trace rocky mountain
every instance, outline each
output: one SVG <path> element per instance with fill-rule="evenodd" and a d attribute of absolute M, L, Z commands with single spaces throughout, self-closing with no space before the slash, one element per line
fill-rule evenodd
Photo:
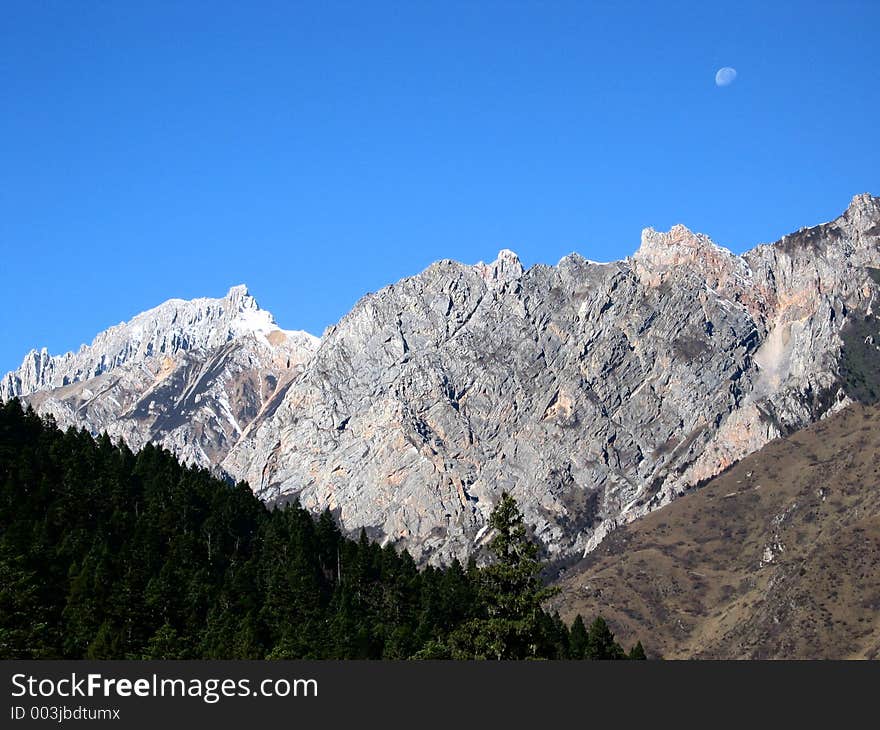
<path fill-rule="evenodd" d="M 443 259 L 419 274 L 366 296 L 320 340 L 280 330 L 240 287 L 221 300 L 173 301 L 108 331 L 78 353 L 54 358 L 35 352 L 2 381 L 0 397 L 22 396 L 59 420 L 124 438 L 134 447 L 153 439 L 189 460 L 218 466 L 233 478 L 245 479 L 265 501 L 298 500 L 311 510 L 332 509 L 346 529 L 367 531 L 410 551 L 421 560 L 440 561 L 480 550 L 491 510 L 503 489 L 513 494 L 551 558 L 564 562 L 593 549 L 611 530 L 658 508 L 781 435 L 786 435 L 880 390 L 880 382 L 864 364 L 872 359 L 880 329 L 874 310 L 880 279 L 880 199 L 859 194 L 840 217 L 738 256 L 680 225 L 665 233 L 646 228 L 638 252 L 623 261 L 597 264 L 572 253 L 554 266 L 523 267 L 514 252 L 503 250 L 494 262 L 469 265 Z"/>
<path fill-rule="evenodd" d="M 540 265 L 524 270 L 514 253 L 503 251 L 494 263 L 469 266 L 444 259 L 420 274 L 364 297 L 323 339 L 320 347 L 271 413 L 256 417 L 223 462 L 224 470 L 247 481 L 265 500 L 298 498 L 308 509 L 333 509 L 346 528 L 364 527 L 426 560 L 441 560 L 475 551 L 485 535 L 487 518 L 502 489 L 513 493 L 549 554 L 561 560 L 589 551 L 613 528 L 650 512 L 772 440 L 846 406 L 859 386 L 847 376 L 846 361 L 867 346 L 863 328 L 877 329 L 872 307 L 879 288 L 874 268 L 880 264 L 880 199 L 860 194 L 839 218 L 737 256 L 679 225 L 664 234 L 648 228 L 634 257 L 602 265 L 571 254 L 554 267 Z"/>
<path fill-rule="evenodd" d="M 0 383 L 0 399 L 20 397 L 42 413 L 52 414 L 60 426 L 85 427 L 95 434 L 104 432 L 136 449 L 150 441 L 166 446 L 186 462 L 208 467 L 218 464 L 251 421 L 260 414 L 270 413 L 291 381 L 316 350 L 320 340 L 304 332 L 280 330 L 269 312 L 262 311 L 244 286 L 236 286 L 222 299 L 171 300 L 105 331 L 77 351 L 51 357 L 46 350 L 29 352 L 18 370 L 8 373 Z"/>
<path fill-rule="evenodd" d="M 622 642 L 639 637 L 651 653 L 670 658 L 742 658 L 829 659 L 880 658 L 880 460 L 880 407 L 855 404 L 786 438 L 775 440 L 703 486 L 648 516 L 614 532 L 582 561 L 564 572 L 555 604 L 565 619 L 602 613 Z M 875 367 L 880 368 L 880 353 L 876 354 Z"/>

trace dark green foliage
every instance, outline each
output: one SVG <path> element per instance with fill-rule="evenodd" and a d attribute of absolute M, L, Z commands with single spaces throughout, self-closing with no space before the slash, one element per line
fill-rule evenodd
<path fill-rule="evenodd" d="M 24 557 L 12 554 L 4 544 L 0 556 L 0 616 L 4 617 L 0 623 L 0 657 L 7 659 L 20 658 L 36 658 L 52 655 L 51 647 L 46 644 L 51 642 L 49 628 L 45 618 L 45 612 L 39 604 L 36 576 L 33 571 L 26 570 Z"/>
<path fill-rule="evenodd" d="M 640 640 L 632 648 L 629 653 L 628 658 L 632 660 L 646 660 L 647 658 L 646 654 Z"/>
<path fill-rule="evenodd" d="M 0 406 L 0 658 L 190 659 L 195 658 L 567 658 L 570 632 L 557 616 L 546 613 L 541 606 L 550 593 L 539 579 L 540 564 L 512 498 L 505 496 L 492 518 L 496 563 L 484 568 L 454 561 L 446 569 L 418 568 L 408 554 L 369 541 L 363 531 L 356 542 L 343 536 L 328 511 L 316 518 L 297 506 L 268 510 L 243 483 L 232 487 L 204 470 L 182 467 L 169 453 L 150 444 L 138 453 L 74 429 L 63 432 L 14 401 Z"/>
<path fill-rule="evenodd" d="M 614 640 L 614 636 L 604 619 L 600 616 L 595 619 L 588 632 L 585 658 L 593 660 L 601 660 L 622 659 L 626 656 L 621 646 Z"/>
<path fill-rule="evenodd" d="M 528 537 L 523 519 L 512 497 L 505 493 L 490 517 L 490 526 L 495 534 L 489 546 L 496 560 L 481 571 L 478 586 L 481 611 L 452 633 L 449 640 L 452 656 L 456 658 L 499 659 L 517 659 L 564 656 L 564 648 L 567 644 L 564 625 L 558 624 L 543 611 L 542 604 L 555 592 L 543 585 L 540 579 L 541 564 L 537 561 L 537 546 Z"/>
<path fill-rule="evenodd" d="M 569 658 L 574 659 L 585 659 L 587 654 L 588 636 L 587 631 L 582 617 L 579 613 L 575 618 L 570 629 L 569 644 Z"/>

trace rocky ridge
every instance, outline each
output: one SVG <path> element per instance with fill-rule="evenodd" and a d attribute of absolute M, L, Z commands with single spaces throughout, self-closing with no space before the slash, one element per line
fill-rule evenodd
<path fill-rule="evenodd" d="M 222 464 L 268 500 L 296 498 L 312 510 L 332 509 L 347 528 L 365 527 L 427 560 L 441 561 L 478 550 L 491 508 L 503 489 L 514 494 L 550 555 L 562 559 L 591 550 L 611 529 L 656 509 L 769 441 L 842 408 L 851 401 L 839 369 L 845 326 L 870 312 L 878 288 L 870 269 L 879 265 L 880 200 L 860 194 L 840 217 L 738 256 L 680 225 L 665 234 L 646 228 L 639 251 L 624 261 L 598 265 L 572 253 L 553 267 L 538 265 L 525 271 L 513 253 L 505 250 L 493 264 L 470 266 L 446 260 L 363 299 L 323 338 L 322 345 L 269 418 L 256 418 Z"/>
<path fill-rule="evenodd" d="M 653 511 L 772 440 L 832 414 L 880 384 L 851 378 L 880 329 L 873 310 L 880 280 L 880 199 L 860 194 L 839 218 L 736 255 L 680 225 L 665 233 L 646 228 L 638 252 L 623 261 L 597 264 L 572 253 L 554 266 L 523 267 L 515 253 L 504 249 L 494 262 L 469 265 L 443 259 L 421 273 L 366 296 L 321 339 L 280 329 L 241 286 L 219 300 L 172 301 L 99 335 L 92 345 L 56 358 L 36 350 L 0 382 L 0 398 L 19 396 L 60 422 L 123 438 L 134 448 L 153 440 L 186 459 L 244 480 L 267 502 L 297 499 L 314 511 L 331 508 L 346 529 L 367 531 L 414 553 L 420 560 L 439 562 L 481 550 L 489 513 L 503 489 L 514 494 L 550 557 L 566 562 L 592 549 L 614 528 Z"/>
<path fill-rule="evenodd" d="M 208 467 L 217 465 L 253 418 L 279 401 L 280 394 L 316 350 L 319 340 L 308 333 L 280 330 L 269 312 L 261 310 L 245 286 L 235 286 L 222 299 L 171 300 L 99 334 L 91 344 L 63 355 L 50 356 L 45 349 L 28 353 L 19 369 L 8 373 L 0 383 L 0 398 L 20 397 L 42 413 L 51 414 L 62 427 L 84 427 L 96 434 L 106 432 L 115 439 L 122 438 L 134 450 L 151 441 L 170 449 L 186 462 Z"/>

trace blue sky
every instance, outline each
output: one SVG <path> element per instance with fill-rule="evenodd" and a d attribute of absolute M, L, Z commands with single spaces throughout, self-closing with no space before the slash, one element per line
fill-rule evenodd
<path fill-rule="evenodd" d="M 736 251 L 838 215 L 856 192 L 880 193 L 880 43 L 880 2 L 653 3 L 525 2 L 49 2 L 5 0 L 0 11 L 0 254 L 6 302 L 0 334 L 0 371 L 17 366 L 27 349 L 46 345 L 53 353 L 73 349 L 108 326 L 172 297 L 218 296 L 242 281 L 283 326 L 321 332 L 364 295 L 443 258 L 490 261 L 503 246 L 517 250 L 525 264 L 553 263 L 572 250 L 599 261 L 623 257 L 638 248 L 640 229 L 684 223 Z M 722 65 L 737 68 L 736 82 L 719 89 L 713 79 Z"/>

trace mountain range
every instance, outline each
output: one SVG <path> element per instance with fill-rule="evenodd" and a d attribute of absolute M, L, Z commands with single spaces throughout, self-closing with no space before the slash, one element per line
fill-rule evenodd
<path fill-rule="evenodd" d="M 77 352 L 51 357 L 46 350 L 28 352 L 21 366 L 0 380 L 0 400 L 21 397 L 39 412 L 51 414 L 61 427 L 83 427 L 95 434 L 105 432 L 136 450 L 149 441 L 164 446 L 188 463 L 208 467 L 218 464 L 256 416 L 272 409 L 291 380 L 298 374 L 317 348 L 319 339 L 307 333 L 281 330 L 270 313 L 261 310 L 245 286 L 235 286 L 221 299 L 171 300 L 103 332 Z"/>
<path fill-rule="evenodd" d="M 469 265 L 447 260 L 363 298 L 321 337 L 281 329 L 243 287 L 234 287 L 223 299 L 172 300 L 102 333 L 77 352 L 58 356 L 34 350 L 0 382 L 0 399 L 19 397 L 63 426 L 77 426 L 125 440 L 133 449 L 154 441 L 187 461 L 245 481 L 265 501 L 297 500 L 311 511 L 333 510 L 341 525 L 407 549 L 422 562 L 443 562 L 479 551 L 487 538 L 486 518 L 504 490 L 514 495 L 550 559 L 568 564 L 593 550 L 610 532 L 671 502 L 772 441 L 880 393 L 877 360 L 880 326 L 874 307 L 880 284 L 880 199 L 865 194 L 856 196 L 840 217 L 737 255 L 678 224 L 666 233 L 646 228 L 637 252 L 620 262 L 596 263 L 572 253 L 554 266 L 523 267 L 515 253 L 504 249 L 492 263 Z"/>

